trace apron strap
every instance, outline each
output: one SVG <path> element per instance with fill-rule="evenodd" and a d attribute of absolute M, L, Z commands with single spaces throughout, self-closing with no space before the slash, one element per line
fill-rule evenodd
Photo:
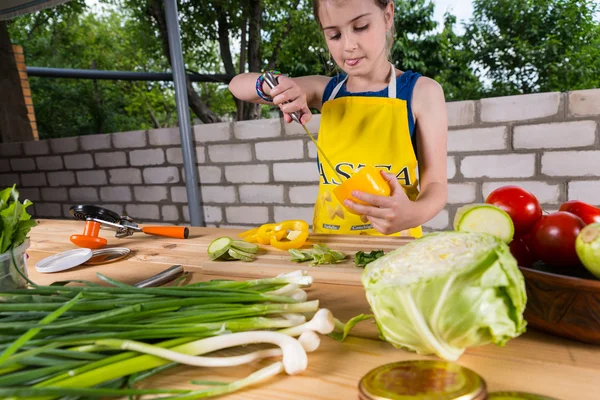
<path fill-rule="evenodd" d="M 388 89 L 388 98 L 396 98 L 396 77 L 395 68 L 393 64 L 389 64 L 391 65 L 391 74 L 390 81 Z M 335 98 L 341 89 L 348 77 L 348 75 L 346 75 L 343 80 L 336 85 L 329 97 L 328 101 L 335 99 Z"/>

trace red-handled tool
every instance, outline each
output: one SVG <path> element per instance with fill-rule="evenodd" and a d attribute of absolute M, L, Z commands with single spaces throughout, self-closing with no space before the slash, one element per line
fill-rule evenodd
<path fill-rule="evenodd" d="M 176 226 L 151 226 L 139 227 L 130 216 L 122 216 L 110 210 L 92 205 L 75 205 L 70 208 L 70 214 L 76 218 L 87 222 L 81 235 L 75 234 L 70 237 L 71 242 L 80 247 L 95 249 L 105 246 L 108 243 L 106 239 L 98 236 L 101 225 L 102 226 L 114 229 L 116 233 L 115 237 L 119 238 L 129 236 L 137 232 L 141 232 L 152 235 L 183 239 L 187 239 L 189 235 L 189 228 Z"/>

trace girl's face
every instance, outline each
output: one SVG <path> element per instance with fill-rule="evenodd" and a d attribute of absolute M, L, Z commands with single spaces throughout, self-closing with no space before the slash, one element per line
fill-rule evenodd
<path fill-rule="evenodd" d="M 368 74 L 383 62 L 387 64 L 386 43 L 386 33 L 391 27 L 393 23 L 393 2 L 389 2 L 384 11 L 372 0 L 321 0 L 319 7 L 319 17 L 329 50 L 336 63 L 350 76 L 358 76 Z"/>

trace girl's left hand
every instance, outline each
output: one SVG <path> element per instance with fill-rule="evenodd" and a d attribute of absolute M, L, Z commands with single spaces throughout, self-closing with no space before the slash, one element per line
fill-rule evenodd
<path fill-rule="evenodd" d="M 376 230 L 383 234 L 390 234 L 394 233 L 417 226 L 418 216 L 416 203 L 410 200 L 394 174 L 381 171 L 383 176 L 389 184 L 391 189 L 391 196 L 385 196 L 374 195 L 359 191 L 353 191 L 352 196 L 370 205 L 365 205 L 359 204 L 350 200 L 345 200 L 344 204 L 348 207 L 357 212 L 366 216 Z"/>

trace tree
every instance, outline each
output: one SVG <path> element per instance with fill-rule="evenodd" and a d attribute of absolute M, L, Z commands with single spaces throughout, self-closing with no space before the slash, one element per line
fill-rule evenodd
<path fill-rule="evenodd" d="M 486 94 L 492 96 L 538 92 L 563 91 L 597 87 L 600 83 L 600 25 L 593 19 L 598 11 L 598 3 L 592 0 L 528 0 L 524 1 L 502 0 L 491 1 L 481 0 L 474 0 L 474 15 L 466 26 L 465 41 L 478 74 L 490 83 Z"/>

